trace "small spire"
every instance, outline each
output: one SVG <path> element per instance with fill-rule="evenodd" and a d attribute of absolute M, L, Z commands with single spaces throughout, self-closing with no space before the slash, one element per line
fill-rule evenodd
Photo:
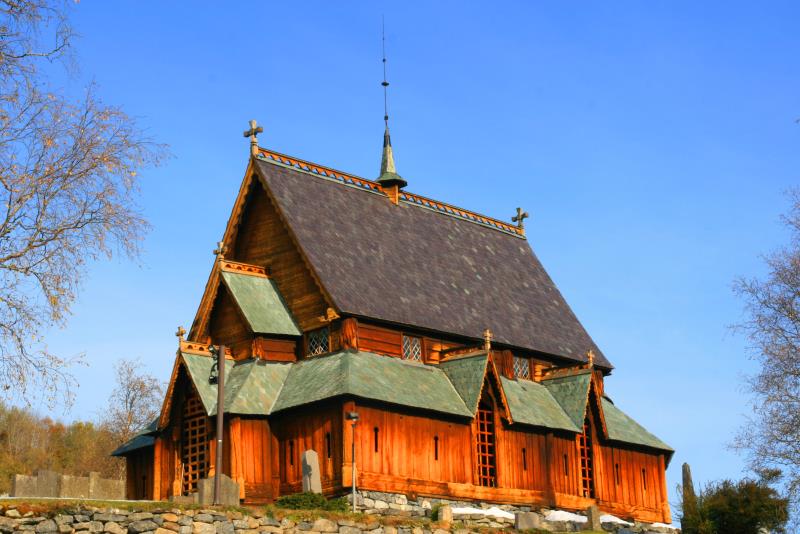
<path fill-rule="evenodd" d="M 382 41 L 383 57 L 382 61 L 384 78 L 381 84 L 384 90 L 384 117 L 385 127 L 383 147 L 380 174 L 377 181 L 382 187 L 387 188 L 394 186 L 401 188 L 405 187 L 407 183 L 404 179 L 397 174 L 393 154 L 389 129 L 388 98 L 388 89 L 389 83 L 386 78 L 386 62 L 387 64 L 385 49 L 385 29 L 382 21 Z"/>
<path fill-rule="evenodd" d="M 593 350 L 591 349 L 586 353 L 587 358 L 587 362 L 589 367 L 593 367 L 594 365 L 595 354 Z"/>
<path fill-rule="evenodd" d="M 175 331 L 175 335 L 179 340 L 180 341 L 184 341 L 184 337 L 186 333 L 186 331 L 182 326 L 178 326 L 176 333 Z"/>
<path fill-rule="evenodd" d="M 488 329 L 485 329 L 483 333 L 484 341 L 484 350 L 488 351 L 491 350 L 491 345 L 493 337 L 491 330 L 487 328 Z"/>

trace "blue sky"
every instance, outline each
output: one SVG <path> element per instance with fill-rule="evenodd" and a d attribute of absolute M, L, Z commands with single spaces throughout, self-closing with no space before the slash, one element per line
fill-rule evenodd
<path fill-rule="evenodd" d="M 141 206 L 153 226 L 138 264 L 119 259 L 93 265 L 66 328 L 48 335 L 50 349 L 64 356 L 85 353 L 89 367 L 77 371 L 82 385 L 67 419 L 99 415 L 111 390 L 113 361 L 123 357 L 140 358 L 152 373 L 166 380 L 174 358 L 176 325 L 191 322 L 247 161 L 248 144 L 241 134 L 252 117 L 264 125 L 261 145 L 370 178 L 378 174 L 382 136 L 380 21 L 386 15 L 393 142 L 398 168 L 412 191 L 507 220 L 519 204 L 531 213 L 527 226 L 530 243 L 581 320 L 616 368 L 605 387 L 615 402 L 677 450 L 669 471 L 669 489 L 679 482 L 680 464 L 688 460 L 699 482 L 743 475 L 743 459 L 725 448 L 748 411 L 742 377 L 753 370 L 744 341 L 727 328 L 742 317 L 742 305 L 730 292 L 734 277 L 763 275 L 761 255 L 787 239 L 778 217 L 788 207 L 784 191 L 798 183 L 800 161 L 800 78 L 797 4 L 728 2 L 494 3 L 461 2 L 413 3 L 250 3 L 104 2 L 85 0 L 72 7 L 81 72 L 58 83 L 73 93 L 94 79 L 103 98 L 139 118 L 152 136 L 170 145 L 174 157 L 162 167 L 142 174 Z"/>

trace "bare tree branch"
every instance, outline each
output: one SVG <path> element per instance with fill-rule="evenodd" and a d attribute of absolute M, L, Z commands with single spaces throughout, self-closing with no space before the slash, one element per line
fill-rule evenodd
<path fill-rule="evenodd" d="M 47 90 L 47 81 L 37 69 L 38 61 L 69 60 L 73 34 L 67 20 L 67 4 L 57 0 L 0 0 L 0 379 L 7 391 L 14 391 L 15 398 L 27 399 L 34 391 L 44 392 L 47 399 L 68 404 L 76 382 L 68 370 L 71 361 L 49 353 L 40 333 L 51 325 L 63 326 L 89 262 L 118 253 L 135 258 L 148 226 L 137 206 L 139 170 L 158 163 L 165 154 L 165 148 L 151 141 L 120 108 L 104 105 L 91 86 L 81 101 L 73 102 Z"/>

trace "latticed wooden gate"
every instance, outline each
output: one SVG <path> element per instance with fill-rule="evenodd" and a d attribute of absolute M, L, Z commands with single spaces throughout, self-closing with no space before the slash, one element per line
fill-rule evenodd
<path fill-rule="evenodd" d="M 476 467 L 478 484 L 482 486 L 491 487 L 497 487 L 496 474 L 496 454 L 494 412 L 491 400 L 483 398 L 479 405 L 476 417 L 476 445 L 477 449 L 476 460 L 477 464 Z"/>
<path fill-rule="evenodd" d="M 199 480 L 206 477 L 209 468 L 208 453 L 209 421 L 199 396 L 192 389 L 192 394 L 186 399 L 183 412 L 182 445 L 182 495 L 188 495 L 197 492 Z"/>
<path fill-rule="evenodd" d="M 583 432 L 579 437 L 579 447 L 581 467 L 581 472 L 582 492 L 584 497 L 595 498 L 594 480 L 592 436 L 591 425 L 588 417 L 584 420 Z"/>

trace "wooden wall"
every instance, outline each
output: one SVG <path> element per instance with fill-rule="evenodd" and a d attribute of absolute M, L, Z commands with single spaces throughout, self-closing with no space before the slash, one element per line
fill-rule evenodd
<path fill-rule="evenodd" d="M 302 330 L 307 330 L 322 326 L 318 318 L 325 315 L 327 304 L 309 269 L 304 262 L 288 231 L 280 219 L 277 211 L 258 180 L 254 180 L 232 248 L 227 257 L 232 260 L 266 267 L 271 277 L 276 283 L 286 303 Z"/>
<path fill-rule="evenodd" d="M 498 437 L 498 458 L 500 462 L 498 473 L 498 487 L 502 487 L 548 491 L 548 469 L 550 465 L 547 455 L 547 434 L 531 429 L 516 429 L 512 430 L 506 426 Z"/>
<path fill-rule="evenodd" d="M 209 333 L 214 344 L 223 344 L 231 348 L 235 360 L 248 359 L 252 353 L 252 342 L 253 336 L 241 315 L 235 302 L 227 289 L 221 284 L 213 306 L 209 323 Z"/>
<path fill-rule="evenodd" d="M 229 439 L 228 453 L 229 463 L 227 474 L 239 483 L 241 490 L 240 495 L 247 502 L 269 502 L 277 495 L 273 483 L 272 456 L 275 448 L 269 422 L 263 418 L 241 417 L 234 416 L 227 422 Z"/>
<path fill-rule="evenodd" d="M 357 426 L 356 443 L 356 456 L 360 472 L 440 482 L 472 483 L 471 429 L 468 423 L 449 422 L 382 408 L 359 405 L 358 411 L 360 418 Z M 435 455 L 436 441 L 438 437 L 438 460 Z M 375 444 L 377 428 L 377 451 Z"/>
<path fill-rule="evenodd" d="M 126 498 L 129 500 L 153 500 L 153 462 L 154 448 L 148 447 L 133 452 L 126 457 Z"/>
<path fill-rule="evenodd" d="M 324 406 L 314 405 L 275 416 L 270 423 L 275 435 L 276 453 L 273 454 L 273 472 L 278 474 L 280 495 L 302 491 L 302 469 L 301 456 L 303 451 L 311 449 L 317 452 L 319 459 L 321 480 L 324 492 L 329 494 L 341 488 L 341 467 L 343 463 L 343 430 L 341 404 L 333 403 Z"/>

